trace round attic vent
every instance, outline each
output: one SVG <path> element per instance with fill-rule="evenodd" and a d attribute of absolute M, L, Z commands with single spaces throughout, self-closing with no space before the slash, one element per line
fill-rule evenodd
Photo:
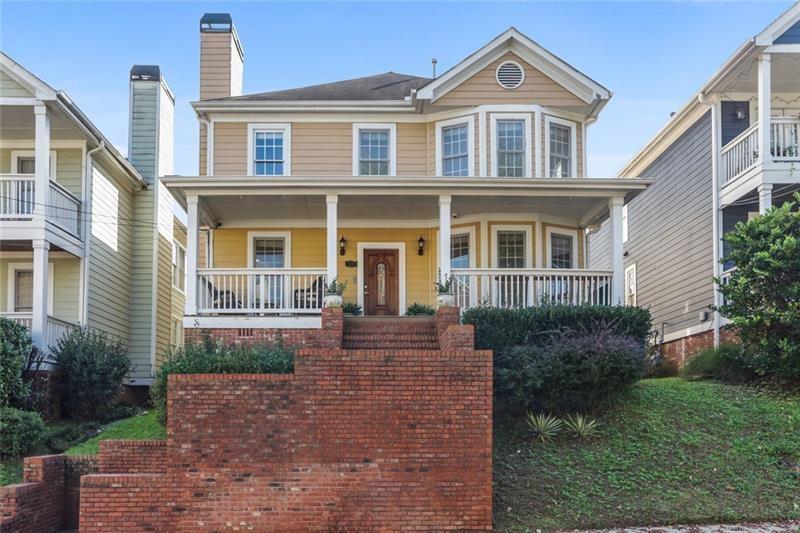
<path fill-rule="evenodd" d="M 516 89 L 523 83 L 525 76 L 524 70 L 517 62 L 511 61 L 505 61 L 499 65 L 496 71 L 496 79 L 499 85 L 506 89 Z"/>

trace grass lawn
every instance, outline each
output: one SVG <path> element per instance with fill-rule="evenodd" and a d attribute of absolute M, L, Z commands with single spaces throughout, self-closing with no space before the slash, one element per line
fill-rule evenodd
<path fill-rule="evenodd" d="M 66 455 L 93 455 L 99 453 L 99 441 L 111 439 L 134 440 L 166 439 L 165 430 L 159 423 L 153 409 L 144 414 L 116 421 L 105 426 L 98 435 L 74 446 L 65 451 Z"/>
<path fill-rule="evenodd" d="M 621 404 L 603 417 L 601 435 L 590 441 L 580 443 L 567 436 L 546 445 L 532 441 L 523 420 L 496 420 L 494 450 L 495 519 L 497 530 L 523 531 L 639 525 L 733 522 L 800 518 L 800 396 L 784 397 L 712 382 L 691 382 L 676 378 L 645 380 L 637 385 Z"/>

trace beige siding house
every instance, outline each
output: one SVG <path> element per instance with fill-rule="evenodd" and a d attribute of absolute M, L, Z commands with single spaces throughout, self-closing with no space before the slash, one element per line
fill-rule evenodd
<path fill-rule="evenodd" d="M 456 303 L 463 308 L 479 305 L 510 307 L 537 305 L 543 301 L 613 304 L 622 300 L 621 208 L 624 202 L 646 188 L 648 180 L 588 179 L 585 154 L 587 130 L 611 97 L 611 92 L 512 27 L 435 79 L 391 72 L 308 87 L 242 95 L 243 47 L 229 14 L 207 14 L 200 23 L 200 100 L 193 103 L 200 125 L 198 176 L 166 176 L 161 180 L 188 212 L 187 278 L 184 326 L 192 329 L 319 328 L 324 283 L 334 279 L 348 282 L 344 300 L 361 306 L 366 315 L 402 315 L 410 304 L 436 305 L 435 280 L 452 279 Z M 618 252 L 605 269 L 589 270 L 585 243 L 587 230 L 609 219 L 616 232 L 607 244 Z"/>
<path fill-rule="evenodd" d="M 173 96 L 155 68 L 133 67 L 131 85 L 131 110 L 130 159 L 125 159 L 65 94 L 55 90 L 7 56 L 0 53 L 0 314 L 26 325 L 36 345 L 49 351 L 67 331 L 77 327 L 90 327 L 126 342 L 134 367 L 129 380 L 130 385 L 146 385 L 151 380 L 158 361 L 171 345 L 182 343 L 182 325 L 175 320 L 176 310 L 183 311 L 185 280 L 173 280 L 173 273 L 182 276 L 185 268 L 174 264 L 184 258 L 172 250 L 185 247 L 185 227 L 173 216 L 171 195 L 156 181 L 156 175 L 171 173 Z"/>

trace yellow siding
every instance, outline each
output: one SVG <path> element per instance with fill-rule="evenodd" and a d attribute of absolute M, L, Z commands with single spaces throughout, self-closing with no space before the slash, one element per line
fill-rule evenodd
<path fill-rule="evenodd" d="M 215 175 L 243 176 L 247 174 L 247 123 L 214 123 L 214 171 Z"/>
<path fill-rule="evenodd" d="M 353 174 L 352 159 L 352 123 L 295 123 L 292 125 L 291 162 L 293 175 L 319 176 L 323 175 L 348 176 Z"/>
<path fill-rule="evenodd" d="M 514 54 L 509 52 L 452 90 L 436 102 L 437 105 L 464 106 L 487 104 L 503 104 L 516 103 L 539 104 L 549 106 L 561 106 L 584 105 L 582 101 L 553 80 Z M 519 88 L 512 90 L 507 90 L 503 88 L 496 82 L 495 73 L 498 66 L 503 62 L 509 60 L 517 61 L 525 71 L 525 80 Z"/>

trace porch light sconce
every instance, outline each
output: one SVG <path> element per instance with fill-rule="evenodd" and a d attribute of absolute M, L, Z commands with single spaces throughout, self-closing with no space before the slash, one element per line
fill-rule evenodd
<path fill-rule="evenodd" d="M 344 257 L 346 249 L 346 244 L 347 242 L 343 235 L 339 241 L 339 254 Z"/>
<path fill-rule="evenodd" d="M 422 256 L 424 253 L 425 239 L 421 236 L 420 236 L 417 242 L 418 242 L 418 255 Z"/>

